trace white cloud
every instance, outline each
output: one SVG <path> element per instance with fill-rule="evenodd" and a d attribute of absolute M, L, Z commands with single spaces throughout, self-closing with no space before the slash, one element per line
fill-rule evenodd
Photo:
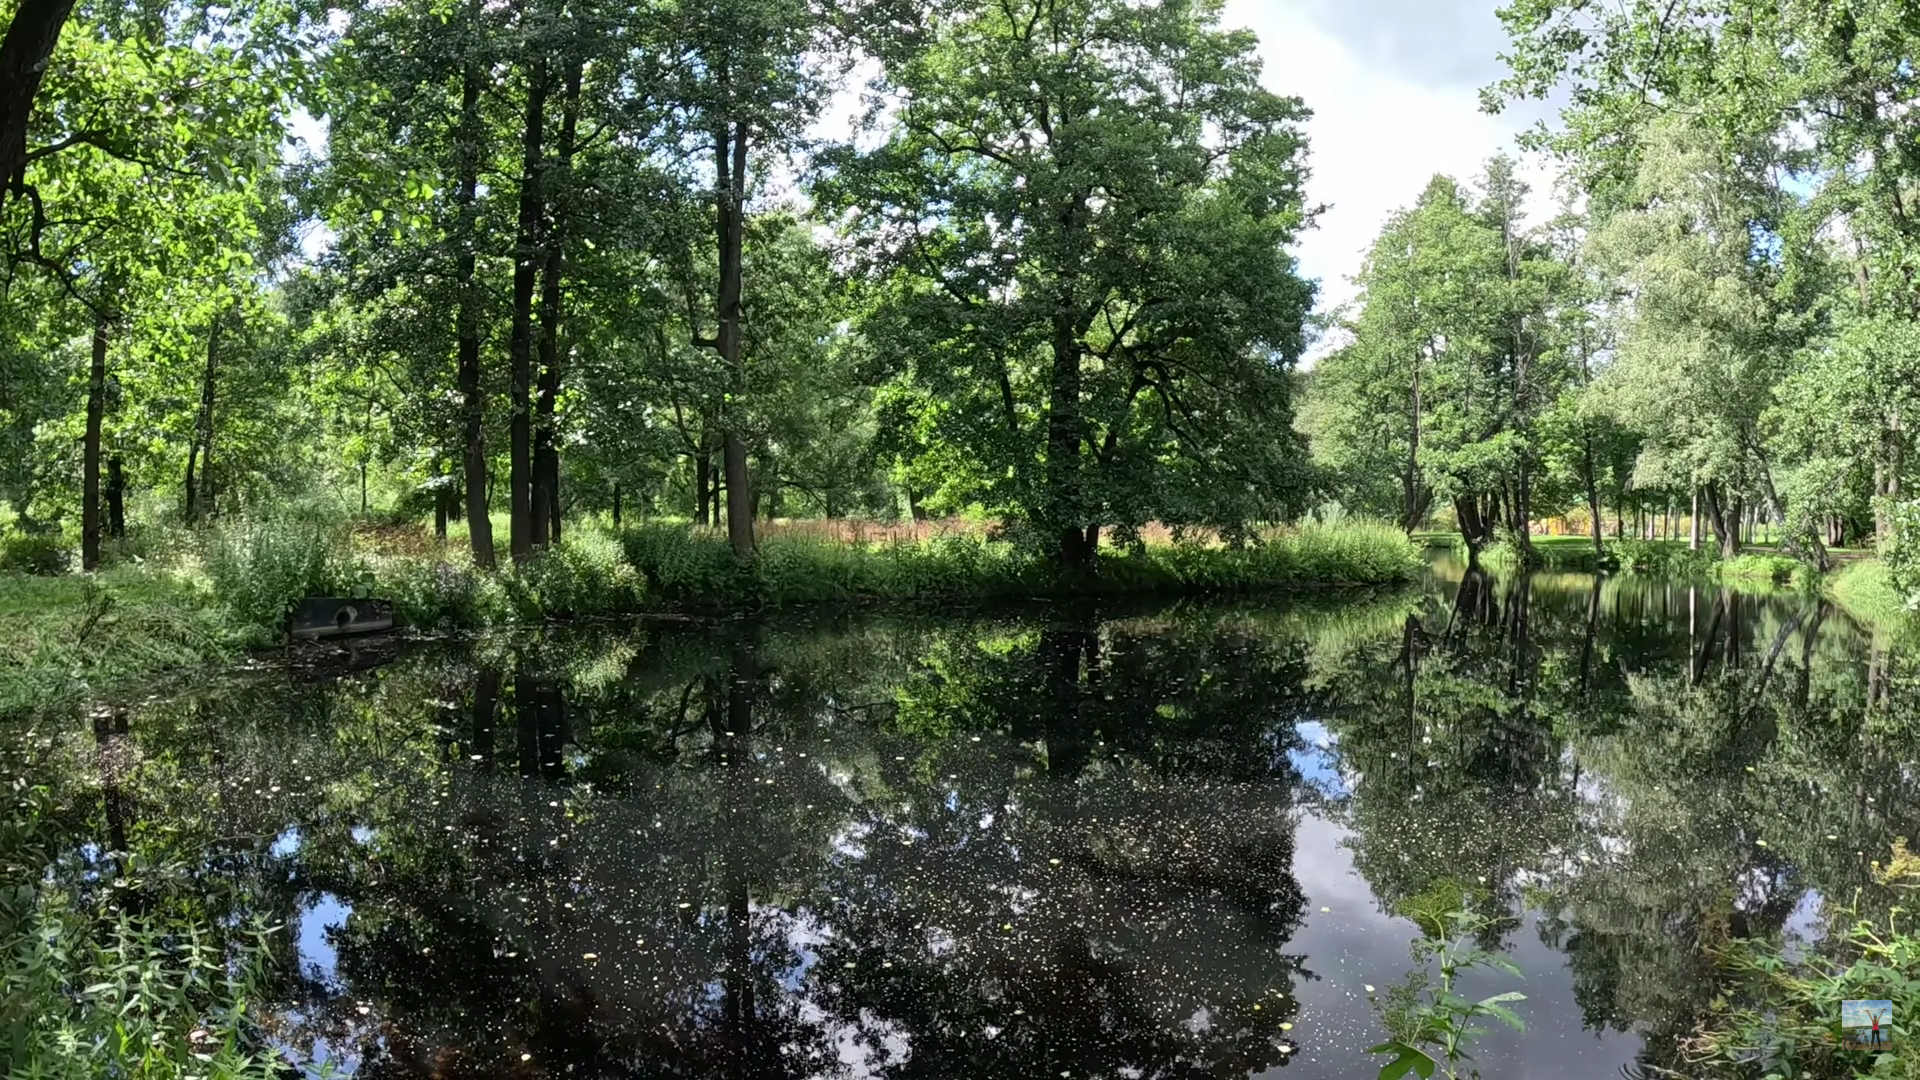
<path fill-rule="evenodd" d="M 1467 181 L 1478 175 L 1486 159 L 1502 149 L 1514 154 L 1513 135 L 1528 122 L 1511 115 L 1490 116 L 1479 111 L 1477 87 L 1458 78 L 1432 79 L 1428 85 L 1403 76 L 1391 50 L 1352 45 L 1316 22 L 1315 0 L 1227 0 L 1225 23 L 1257 33 L 1268 89 L 1301 97 L 1315 114 L 1309 124 L 1309 201 L 1327 204 L 1316 228 L 1304 236 L 1298 250 L 1303 274 L 1321 280 L 1320 307 L 1324 311 L 1356 295 L 1350 279 L 1359 270 L 1366 249 L 1393 210 L 1410 204 L 1436 172 Z M 1522 173 L 1533 186 L 1529 210 L 1536 220 L 1550 213 L 1553 203 L 1550 176 L 1538 163 L 1528 162 Z M 1483 35 L 1424 42 L 1433 51 L 1487 48 Z M 1379 20 L 1393 21 L 1393 11 L 1378 10 Z M 1493 0 L 1487 0 L 1486 19 L 1491 21 Z"/>

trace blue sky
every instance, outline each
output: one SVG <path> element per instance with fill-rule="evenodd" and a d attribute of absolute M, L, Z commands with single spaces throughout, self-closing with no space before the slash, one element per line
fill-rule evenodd
<path fill-rule="evenodd" d="M 1871 1026 L 1869 1012 L 1880 1012 L 1883 1027 L 1888 1023 L 1891 1011 L 1891 1004 L 1889 1000 L 1847 1000 L 1843 1002 L 1842 1015 L 1842 1027 Z"/>

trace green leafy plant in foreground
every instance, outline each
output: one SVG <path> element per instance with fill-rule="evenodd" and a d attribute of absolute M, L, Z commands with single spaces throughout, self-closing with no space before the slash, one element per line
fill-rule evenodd
<path fill-rule="evenodd" d="M 269 1080 L 279 1074 L 249 1014 L 271 955 L 263 927 L 222 932 L 191 903 L 162 895 L 177 875 L 135 853 L 120 853 L 112 885 L 92 890 L 39 871 L 62 854 L 50 791 L 16 782 L 0 825 L 0 863 L 10 882 L 0 889 L 0 1077 L 10 1080 L 92 1080 L 99 1077 L 138 1077 L 147 1080 Z M 148 899 L 138 907 L 128 901 L 137 892 Z"/>
<path fill-rule="evenodd" d="M 1765 1080 L 1884 1077 L 1920 1078 L 1920 1057 L 1850 1042 L 1840 1026 L 1841 1003 L 1848 999 L 1891 999 L 1894 1021 L 1914 1016 L 1920 1008 L 1920 928 L 1904 903 L 1920 886 L 1920 859 L 1898 840 L 1886 864 L 1873 864 L 1877 888 L 1859 890 L 1850 904 L 1833 909 L 1826 938 L 1803 956 L 1791 956 L 1778 941 L 1734 940 L 1714 956 L 1727 983 L 1681 1051 L 1692 1075 L 1704 1078 L 1756 1077 Z M 1894 1049 L 1903 1037 L 1896 1028 Z"/>
<path fill-rule="evenodd" d="M 1508 1007 L 1526 995 L 1510 991 L 1473 1001 L 1458 993 L 1454 986 L 1465 971 L 1477 968 L 1494 968 L 1520 978 L 1520 970 L 1504 957 L 1476 946 L 1475 940 L 1492 922 L 1468 909 L 1468 895 L 1457 887 L 1443 886 L 1408 902 L 1406 913 L 1421 927 L 1422 935 L 1410 948 L 1416 965 L 1402 984 L 1389 988 L 1376 1005 L 1392 1038 L 1369 1049 L 1370 1053 L 1394 1055 L 1379 1069 L 1378 1080 L 1397 1080 L 1412 1073 L 1425 1080 L 1439 1073 L 1452 1080 L 1479 1075 L 1461 1065 L 1470 1058 L 1466 1045 L 1487 1030 L 1473 1021 L 1490 1016 L 1517 1030 L 1524 1030 L 1524 1021 Z"/>

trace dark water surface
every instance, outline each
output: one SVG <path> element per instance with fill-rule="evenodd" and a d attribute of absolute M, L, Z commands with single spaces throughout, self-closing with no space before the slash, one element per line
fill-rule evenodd
<path fill-rule="evenodd" d="M 383 667 L 339 676 L 275 672 L 133 707 L 123 734 L 56 717 L 12 735 L 9 755 L 55 772 L 87 814 L 70 873 L 106 872 L 107 853 L 150 845 L 185 851 L 224 913 L 285 924 L 272 1027 L 288 1054 L 363 1077 L 1372 1077 L 1385 1028 L 1368 999 L 1409 974 L 1407 901 L 1447 880 L 1488 886 L 1489 935 L 1526 974 L 1475 980 L 1468 992 L 1524 991 L 1525 1035 L 1499 1030 L 1475 1045 L 1485 1077 L 1610 1077 L 1664 1063 L 1713 992 L 1699 949 L 1732 935 L 1819 934 L 1822 896 L 1848 896 L 1895 837 L 1915 833 L 1913 658 L 1811 595 L 1745 595 L 1704 584 L 1554 573 L 1499 580 L 1440 564 L 1426 588 L 1399 593 L 1120 607 L 1061 604 L 945 614 L 788 615 L 718 626 L 667 623 L 407 648 Z"/>

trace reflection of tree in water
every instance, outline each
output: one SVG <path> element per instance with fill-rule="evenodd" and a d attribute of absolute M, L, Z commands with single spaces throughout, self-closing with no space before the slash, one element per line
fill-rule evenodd
<path fill-rule="evenodd" d="M 1469 571 L 1446 604 L 1330 677 L 1339 754 L 1360 777 L 1345 804 L 1357 866 L 1390 908 L 1444 878 L 1488 878 L 1493 915 L 1516 919 L 1526 905 L 1542 910 L 1541 939 L 1565 954 L 1587 1026 L 1646 1032 L 1644 1063 L 1673 1067 L 1673 1044 L 1716 993 L 1705 950 L 1730 938 L 1777 934 L 1810 888 L 1845 898 L 1866 881 L 1864 850 L 1880 853 L 1920 807 L 1885 745 L 1865 754 L 1875 732 L 1895 732 L 1910 749 L 1917 718 L 1874 701 L 1871 670 L 1860 670 L 1861 641 L 1823 602 L 1790 594 L 1768 597 L 1685 583 L 1550 574 L 1506 583 Z"/>
<path fill-rule="evenodd" d="M 355 1058 L 367 1077 L 575 1075 L 1107 1075 L 1230 1076 L 1280 1063 L 1301 962 L 1286 952 L 1302 914 L 1292 863 L 1300 720 L 1324 722 L 1347 793 L 1312 797 L 1349 825 L 1354 863 L 1390 909 L 1444 878 L 1488 878 L 1487 913 L 1512 925 L 1529 904 L 1547 914 L 1537 932 L 1566 959 L 1588 1025 L 1647 1031 L 1654 1065 L 1715 992 L 1701 950 L 1731 936 L 1776 931 L 1808 888 L 1849 897 L 1874 857 L 1920 813 L 1902 773 L 1915 723 L 1912 664 L 1814 601 L 1636 579 L 1563 575 L 1504 580 L 1478 571 L 1433 602 L 1293 618 L 1171 609 L 1149 616 L 887 620 L 802 630 L 655 631 L 643 640 L 425 649 L 386 669 L 318 687 L 263 684 L 137 709 L 130 724 L 70 736 L 76 798 L 96 850 L 189 854 L 207 907 L 298 923 L 324 898 L 351 914 L 327 936 L 336 962 L 282 983 L 290 1044 Z"/>
<path fill-rule="evenodd" d="M 871 644 L 806 644 L 753 631 L 658 643 L 669 662 L 587 692 L 559 676 L 564 656 L 436 653 L 325 689 L 254 690 L 202 732 L 147 725 L 189 788 L 222 769 L 239 772 L 194 843 L 219 854 L 205 869 L 252 885 L 234 904 L 297 923 L 321 896 L 351 914 L 325 935 L 336 962 L 285 982 L 282 1035 L 291 1046 L 354 1061 L 361 1076 L 670 1075 L 688 1076 L 1122 1074 L 1227 1077 L 1286 1062 L 1298 960 L 1284 953 L 1304 906 L 1291 870 L 1296 716 L 1305 653 L 1297 644 L 1192 625 L 1085 619 L 1041 627 L 999 620 L 950 621 L 887 644 L 893 660 L 864 666 Z M 268 779 L 281 788 L 270 798 L 238 797 Z"/>

